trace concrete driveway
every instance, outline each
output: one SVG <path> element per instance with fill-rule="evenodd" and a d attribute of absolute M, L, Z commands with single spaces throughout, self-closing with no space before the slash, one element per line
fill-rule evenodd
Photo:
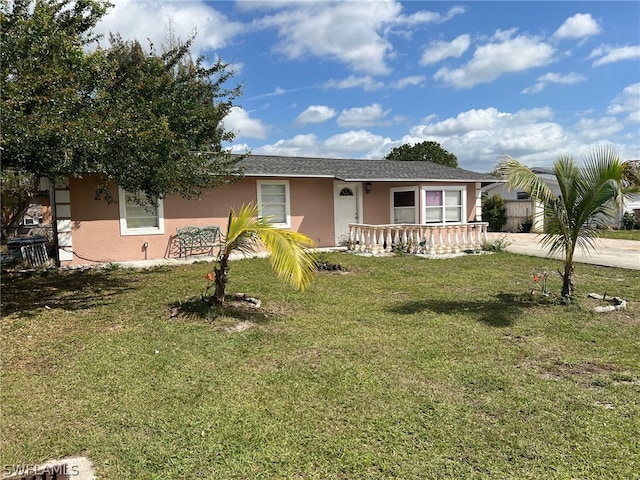
<path fill-rule="evenodd" d="M 596 248 L 586 253 L 580 249 L 574 254 L 574 262 L 585 263 L 605 266 L 640 270 L 640 241 L 604 239 L 595 239 Z M 506 236 L 507 240 L 511 242 L 506 251 L 524 255 L 563 259 L 561 254 L 548 255 L 548 250 L 542 247 L 541 242 L 544 235 L 520 233 L 501 233 L 491 232 L 487 234 L 489 240 L 494 240 L 502 236 Z"/>

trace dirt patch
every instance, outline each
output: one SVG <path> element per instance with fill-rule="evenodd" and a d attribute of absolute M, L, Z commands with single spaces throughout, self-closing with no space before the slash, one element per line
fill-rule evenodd
<path fill-rule="evenodd" d="M 635 375 L 622 371 L 619 367 L 614 365 L 591 362 L 568 363 L 560 361 L 556 361 L 550 364 L 534 364 L 530 365 L 535 368 L 543 379 L 560 381 L 567 380 L 590 387 L 602 387 L 610 385 L 635 384 L 638 380 Z"/>
<path fill-rule="evenodd" d="M 257 326 L 257 324 L 253 322 L 249 321 L 240 321 L 240 322 L 234 325 L 224 327 L 224 331 L 228 333 L 236 333 L 245 331 Z"/>

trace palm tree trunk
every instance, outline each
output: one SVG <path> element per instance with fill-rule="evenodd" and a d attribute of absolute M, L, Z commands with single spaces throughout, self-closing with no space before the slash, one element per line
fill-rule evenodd
<path fill-rule="evenodd" d="M 562 274 L 563 282 L 561 296 L 566 297 L 572 296 L 574 288 L 573 279 L 574 268 L 573 263 L 573 254 L 575 247 L 575 242 L 573 241 L 568 245 L 566 247 L 564 267 L 564 273 Z"/>
<path fill-rule="evenodd" d="M 572 263 L 565 263 L 564 272 L 562 276 L 563 280 L 563 284 L 561 294 L 564 297 L 571 297 L 573 293 L 574 286 L 573 281 L 573 276 L 574 268 Z"/>
<path fill-rule="evenodd" d="M 210 304 L 223 305 L 225 301 L 226 289 L 228 278 L 228 269 L 229 271 L 228 258 L 226 257 L 222 257 L 218 265 L 214 270 L 215 280 L 214 279 L 215 287 L 215 291 L 213 295 L 210 299 Z"/>

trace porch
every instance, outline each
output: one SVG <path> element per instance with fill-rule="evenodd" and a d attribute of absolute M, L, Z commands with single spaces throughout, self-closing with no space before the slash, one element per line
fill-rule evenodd
<path fill-rule="evenodd" d="M 487 239 L 488 222 L 473 222 L 471 223 L 450 225 L 442 224 L 433 225 L 403 224 L 372 225 L 364 224 L 349 224 L 348 246 L 355 251 L 374 254 L 388 253 L 400 248 L 404 253 L 417 253 L 434 255 L 441 254 L 459 253 L 469 250 L 480 250 Z"/>

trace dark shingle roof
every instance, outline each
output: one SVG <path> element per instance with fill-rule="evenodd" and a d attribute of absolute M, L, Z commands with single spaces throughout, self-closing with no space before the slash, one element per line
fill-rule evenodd
<path fill-rule="evenodd" d="M 399 180 L 418 181 L 438 180 L 443 181 L 455 181 L 492 182 L 498 180 L 494 176 L 462 169 L 449 167 L 425 161 L 399 161 L 299 157 L 293 157 L 258 155 L 249 155 L 240 162 L 246 176 L 287 177 L 316 177 L 333 178 L 344 181 L 395 181 Z"/>

